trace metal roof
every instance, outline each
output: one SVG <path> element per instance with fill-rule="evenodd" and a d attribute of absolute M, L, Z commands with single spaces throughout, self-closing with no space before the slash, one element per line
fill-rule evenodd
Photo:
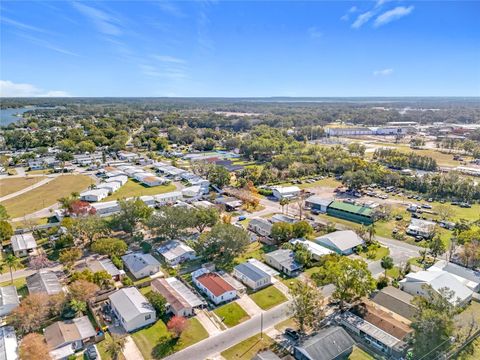
<path fill-rule="evenodd" d="M 155 311 L 153 307 L 144 296 L 140 293 L 138 289 L 134 287 L 127 287 L 119 290 L 109 296 L 111 303 L 125 321 L 129 321 L 141 314 L 154 313 Z"/>
<path fill-rule="evenodd" d="M 142 269 L 148 266 L 160 266 L 160 264 L 153 256 L 149 254 L 137 253 L 133 253 L 122 256 L 122 259 L 127 266 L 129 270 L 133 272 L 137 272 Z"/>
<path fill-rule="evenodd" d="M 41 270 L 36 273 L 26 277 L 27 286 L 29 293 L 46 293 L 49 295 L 57 294 L 62 292 L 62 287 L 57 276 L 54 272 L 46 270 Z"/>
<path fill-rule="evenodd" d="M 19 299 L 16 287 L 13 285 L 8 286 L 0 287 L 0 306 L 7 305 L 15 304 L 19 304 Z"/>
<path fill-rule="evenodd" d="M 248 278 L 256 282 L 257 281 L 266 278 L 270 278 L 270 275 L 269 275 L 265 272 L 254 265 L 251 263 L 248 262 L 237 265 L 234 269 L 239 272 L 246 276 Z"/>
<path fill-rule="evenodd" d="M 322 360 L 330 360 L 335 359 L 340 355 L 352 348 L 355 342 L 344 329 L 338 326 L 323 329 L 316 335 L 306 340 L 301 345 L 296 347 L 296 350 L 306 355 L 309 359 Z"/>
<path fill-rule="evenodd" d="M 37 244 L 34 238 L 32 233 L 23 233 L 25 234 L 20 234 L 12 236 L 11 239 L 12 248 L 14 252 L 18 251 L 34 249 L 37 248 Z"/>
<path fill-rule="evenodd" d="M 343 202 L 339 201 L 334 201 L 328 206 L 330 209 L 334 209 L 348 212 L 364 216 L 371 216 L 372 212 L 371 208 Z"/>
<path fill-rule="evenodd" d="M 18 346 L 15 330 L 12 326 L 4 326 L 0 328 L 0 360 L 18 360 L 17 350 Z"/>

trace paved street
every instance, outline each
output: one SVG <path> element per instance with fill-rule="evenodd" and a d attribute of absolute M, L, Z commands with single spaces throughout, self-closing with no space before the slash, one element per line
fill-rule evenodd
<path fill-rule="evenodd" d="M 208 338 L 170 356 L 164 359 L 175 360 L 206 359 L 225 350 L 246 339 L 260 332 L 261 319 L 261 315 L 256 315 L 249 320 L 225 331 L 217 335 Z M 288 318 L 288 310 L 290 303 L 289 301 L 263 313 L 263 326 L 264 330 L 268 329 Z"/>

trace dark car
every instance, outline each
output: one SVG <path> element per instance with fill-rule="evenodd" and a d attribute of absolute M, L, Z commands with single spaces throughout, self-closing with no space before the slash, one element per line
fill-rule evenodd
<path fill-rule="evenodd" d="M 286 336 L 290 337 L 292 340 L 296 341 L 298 340 L 300 336 L 299 336 L 298 332 L 293 329 L 289 328 L 286 328 L 284 332 Z"/>
<path fill-rule="evenodd" d="M 97 359 L 98 358 L 96 349 L 94 345 L 91 345 L 86 348 L 85 353 L 88 359 L 93 360 Z"/>
<path fill-rule="evenodd" d="M 399 221 L 402 220 L 403 220 L 403 216 L 401 215 L 397 215 L 395 218 L 395 220 Z"/>

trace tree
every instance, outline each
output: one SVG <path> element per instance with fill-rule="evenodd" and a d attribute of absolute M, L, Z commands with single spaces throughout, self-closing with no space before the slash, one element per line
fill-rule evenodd
<path fill-rule="evenodd" d="M 181 238 L 186 234 L 185 230 L 193 226 L 193 218 L 191 215 L 191 210 L 181 207 L 164 206 L 160 208 L 158 212 L 152 217 L 149 223 L 149 227 L 153 229 L 158 236 L 166 240 L 171 240 Z"/>
<path fill-rule="evenodd" d="M 394 267 L 394 263 L 392 258 L 389 256 L 384 256 L 381 260 L 381 266 L 385 271 L 385 277 L 387 277 L 387 271 L 393 268 Z"/>
<path fill-rule="evenodd" d="M 124 254 L 128 250 L 128 246 L 125 241 L 115 238 L 102 238 L 97 240 L 92 244 L 91 248 L 92 252 L 104 255 L 108 255 L 111 257 L 115 256 L 118 257 Z"/>
<path fill-rule="evenodd" d="M 307 236 L 313 233 L 314 230 L 312 226 L 306 221 L 300 221 L 293 224 L 292 229 L 293 237 L 296 238 L 302 238 Z"/>
<path fill-rule="evenodd" d="M 110 235 L 110 230 L 105 220 L 97 215 L 90 215 L 76 219 L 72 231 L 81 239 L 83 243 L 88 243 L 90 246 L 96 239 Z"/>
<path fill-rule="evenodd" d="M 42 334 L 34 333 L 30 333 L 25 336 L 21 341 L 19 348 L 20 359 L 51 359 L 48 347 Z"/>
<path fill-rule="evenodd" d="M 76 316 L 80 316 L 84 313 L 85 313 L 87 309 L 87 305 L 85 301 L 81 301 L 74 298 L 69 301 L 68 306 L 75 314 Z"/>
<path fill-rule="evenodd" d="M 42 253 L 36 256 L 32 256 L 29 261 L 29 266 L 31 269 L 38 270 L 52 266 L 53 262 L 49 260 L 45 253 Z"/>
<path fill-rule="evenodd" d="M 368 239 L 368 243 L 371 244 L 373 243 L 376 232 L 376 228 L 374 222 L 367 227 Z"/>
<path fill-rule="evenodd" d="M 86 302 L 90 299 L 99 291 L 99 287 L 97 284 L 81 279 L 72 282 L 69 286 L 70 294 L 72 298 L 81 301 Z"/>
<path fill-rule="evenodd" d="M 38 293 L 36 294 L 31 294 L 24 298 L 20 304 L 12 313 L 10 317 L 10 321 L 17 331 L 23 334 L 40 330 L 47 319 L 49 312 L 49 308 L 48 304 L 49 300 L 48 295 L 43 293 Z"/>
<path fill-rule="evenodd" d="M 320 323 L 324 316 L 323 306 L 324 307 L 322 294 L 317 288 L 306 282 L 297 282 L 291 291 L 292 299 L 291 309 L 293 318 L 298 325 L 301 333 L 305 333 L 306 330 L 315 330 L 319 328 Z"/>
<path fill-rule="evenodd" d="M 66 268 L 70 268 L 74 265 L 76 261 L 80 259 L 82 255 L 82 251 L 78 248 L 72 248 L 68 249 L 65 249 L 60 252 L 59 259 L 60 263 L 62 263 Z"/>
<path fill-rule="evenodd" d="M 428 353 L 428 359 L 435 359 L 450 345 L 449 341 L 454 331 L 454 320 L 455 310 L 451 302 L 454 296 L 454 292 L 444 288 L 437 292 L 428 287 L 424 287 L 427 293 L 426 296 L 419 296 L 414 298 L 413 303 L 417 308 L 417 312 L 411 326 L 414 330 L 413 339 L 413 350 L 415 358 L 421 359 Z"/>
<path fill-rule="evenodd" d="M 120 212 L 114 216 L 114 222 L 119 228 L 133 236 L 134 233 L 139 223 L 144 223 L 148 221 L 153 213 L 153 209 L 149 208 L 140 198 L 136 198 L 128 200 L 119 200 Z"/>
<path fill-rule="evenodd" d="M 446 246 L 438 234 L 437 236 L 432 239 L 429 244 L 429 252 L 432 257 L 433 255 L 434 260 L 433 260 L 435 264 L 435 262 L 437 257 L 445 253 L 446 249 Z"/>
<path fill-rule="evenodd" d="M 440 219 L 440 220 L 444 221 L 449 220 L 454 216 L 454 212 L 451 206 L 443 204 L 441 204 L 436 207 L 436 212 L 437 212 Z"/>
<path fill-rule="evenodd" d="M 213 165 L 209 167 L 207 175 L 207 179 L 209 180 L 211 184 L 217 186 L 218 188 L 222 188 L 230 184 L 230 174 L 226 168 L 222 166 L 214 165 Z"/>
<path fill-rule="evenodd" d="M 312 274 L 312 278 L 319 285 L 333 284 L 335 288 L 332 298 L 340 301 L 340 306 L 343 310 L 345 303 L 350 303 L 370 294 L 375 288 L 375 281 L 371 274 L 365 261 L 358 259 L 351 259 L 347 257 L 340 256 L 335 254 L 326 256 L 324 265 L 320 267 L 318 272 Z"/>
<path fill-rule="evenodd" d="M 182 332 L 186 330 L 189 324 L 188 323 L 187 319 L 181 316 L 174 316 L 168 321 L 167 326 L 168 330 L 172 333 L 174 337 L 179 338 L 182 333 Z"/>
<path fill-rule="evenodd" d="M 126 338 L 115 335 L 112 334 L 111 336 L 107 336 L 105 340 L 104 350 L 112 359 L 113 360 L 118 360 L 119 356 L 123 351 L 125 347 L 126 343 Z"/>
<path fill-rule="evenodd" d="M 282 243 L 292 239 L 293 235 L 293 227 L 291 224 L 284 222 L 278 222 L 273 224 L 271 229 L 271 233 L 270 235 L 272 239 L 279 243 Z"/>
<path fill-rule="evenodd" d="M 68 204 L 68 209 L 66 210 L 67 214 L 72 215 L 70 216 L 80 217 L 88 215 L 93 215 L 96 213 L 96 209 L 90 205 L 90 203 L 76 199 L 75 199 Z"/>
<path fill-rule="evenodd" d="M 9 219 L 10 217 L 7 212 L 6 208 L 2 205 L 0 203 L 0 221 L 4 221 Z"/>
<path fill-rule="evenodd" d="M 201 234 L 198 240 L 194 245 L 196 252 L 210 261 L 214 261 L 216 264 L 226 266 L 231 264 L 235 257 L 243 253 L 246 247 L 250 242 L 248 233 L 244 230 L 230 224 L 219 223 L 212 227 L 211 231 L 206 233 Z"/>
<path fill-rule="evenodd" d="M 219 220 L 219 214 L 216 208 L 210 207 L 212 208 L 198 208 L 194 210 L 192 216 L 193 226 L 197 229 L 199 233 L 202 233 L 206 227 L 213 227 Z"/>
<path fill-rule="evenodd" d="M 98 271 L 93 274 L 93 282 L 101 288 L 104 289 L 108 289 L 112 284 L 112 279 L 110 275 L 107 271 Z"/>
<path fill-rule="evenodd" d="M 289 202 L 289 200 L 285 198 L 282 198 L 279 202 L 280 205 L 282 209 L 282 213 L 284 213 L 284 208 Z"/>
<path fill-rule="evenodd" d="M 11 282 L 13 285 L 13 269 L 17 269 L 20 265 L 21 263 L 20 259 L 13 255 L 13 254 L 9 254 L 5 257 L 4 261 L 5 265 L 9 268 L 11 278 Z"/>
<path fill-rule="evenodd" d="M 1 242 L 5 241 L 10 239 L 14 232 L 13 233 L 13 229 L 11 225 L 8 221 L 4 220 L 0 220 L 0 242 Z M 1 247 L 1 243 L 0 244 Z"/>
<path fill-rule="evenodd" d="M 145 295 L 147 299 L 150 302 L 154 308 L 156 312 L 157 317 L 159 317 L 159 318 L 164 316 L 166 312 L 166 306 L 167 302 L 165 298 L 159 293 L 154 291 L 150 291 Z"/>

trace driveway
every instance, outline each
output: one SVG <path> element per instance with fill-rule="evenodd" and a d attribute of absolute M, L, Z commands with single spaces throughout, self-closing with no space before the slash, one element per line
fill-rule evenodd
<path fill-rule="evenodd" d="M 260 314 L 262 310 L 248 295 L 244 294 L 236 301 L 247 313 L 250 317 Z"/>
<path fill-rule="evenodd" d="M 390 249 L 390 256 L 393 258 L 395 265 L 399 265 L 408 261 L 408 259 L 419 256 L 419 251 L 423 249 L 422 247 L 415 246 L 402 241 L 398 241 L 398 240 L 380 237 L 376 236 L 375 239 L 383 245 Z"/>
<path fill-rule="evenodd" d="M 138 348 L 136 344 L 130 335 L 126 337 L 125 349 L 124 347 L 123 353 L 126 359 L 128 359 L 143 360 L 144 358 L 142 354 Z"/>

